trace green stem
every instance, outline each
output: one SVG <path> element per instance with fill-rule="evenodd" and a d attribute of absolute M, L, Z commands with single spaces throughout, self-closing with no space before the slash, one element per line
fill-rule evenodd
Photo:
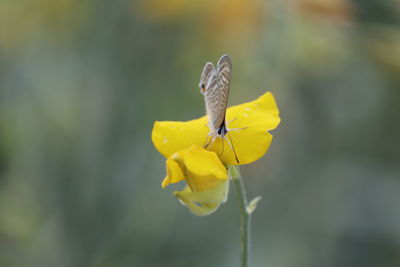
<path fill-rule="evenodd" d="M 248 202 L 245 187 L 238 167 L 233 165 L 229 165 L 229 172 L 232 180 L 235 186 L 238 196 L 240 215 L 240 228 L 241 250 L 241 267 L 248 267 L 249 265 L 250 236 L 250 224 L 251 214 L 247 210 Z"/>

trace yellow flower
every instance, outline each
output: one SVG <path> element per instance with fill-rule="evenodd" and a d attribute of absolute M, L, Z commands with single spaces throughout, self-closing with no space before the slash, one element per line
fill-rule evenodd
<path fill-rule="evenodd" d="M 262 157 L 268 149 L 272 140 L 272 136 L 268 131 L 276 128 L 280 121 L 278 108 L 272 95 L 269 91 L 254 101 L 231 107 L 227 109 L 226 116 L 227 127 L 234 130 L 228 132 L 232 144 L 239 162 L 236 161 L 234 153 L 226 139 L 218 138 L 208 146 L 206 151 L 203 147 L 211 140 L 206 116 L 187 122 L 166 121 L 162 122 L 155 122 L 152 134 L 152 141 L 159 152 L 166 157 L 167 174 L 162 184 L 163 189 L 171 183 L 177 183 L 185 180 L 187 184 L 185 190 L 174 192 L 174 195 L 196 215 L 206 215 L 216 210 L 220 204 L 226 201 L 229 186 L 228 175 L 225 165 L 239 165 L 251 163 Z"/>

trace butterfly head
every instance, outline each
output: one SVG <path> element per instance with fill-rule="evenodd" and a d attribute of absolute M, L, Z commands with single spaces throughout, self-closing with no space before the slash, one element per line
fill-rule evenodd
<path fill-rule="evenodd" d="M 225 122 L 223 122 L 223 123 L 219 128 L 218 126 L 217 133 L 218 135 L 224 137 L 227 133 L 228 131 L 226 127 Z"/>

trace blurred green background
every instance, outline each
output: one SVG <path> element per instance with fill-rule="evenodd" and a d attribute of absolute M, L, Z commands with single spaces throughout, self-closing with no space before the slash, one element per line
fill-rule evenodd
<path fill-rule="evenodd" d="M 165 160 L 152 145 L 150 137 L 154 120 L 189 120 L 205 115 L 203 99 L 197 86 L 202 68 L 207 61 L 216 62 L 223 53 L 231 54 L 233 69 L 229 105 L 250 101 L 267 91 L 273 91 L 281 112 L 282 124 L 273 132 L 274 140 L 267 155 L 258 161 L 242 168 L 249 196 L 264 196 L 253 217 L 253 266 L 306 267 L 400 266 L 400 2 L 396 0 L 294 0 L 290 1 L 190 0 L 84 0 L 0 0 L 0 266 L 120 267 L 131 266 L 239 266 L 239 220 L 236 197 L 233 190 L 227 203 L 211 216 L 195 217 L 173 197 L 171 192 L 180 186 L 163 191 L 160 185 L 165 173 Z"/>

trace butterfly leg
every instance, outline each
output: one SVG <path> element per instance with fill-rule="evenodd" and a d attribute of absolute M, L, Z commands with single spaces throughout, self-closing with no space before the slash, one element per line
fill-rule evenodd
<path fill-rule="evenodd" d="M 225 130 L 229 131 L 242 130 L 249 128 L 247 127 L 242 127 L 240 128 L 234 128 L 230 129 L 228 128 Z M 234 117 L 233 119 L 227 122 L 227 125 L 232 122 L 236 120 L 237 118 L 238 117 Z"/>
<path fill-rule="evenodd" d="M 242 130 L 249 128 L 247 127 L 243 127 L 241 128 L 237 128 L 227 129 L 227 131 L 231 131 Z"/>
<path fill-rule="evenodd" d="M 211 142 L 211 139 L 210 135 L 207 135 L 206 140 L 206 142 L 204 146 L 202 147 L 207 148 Z"/>
<path fill-rule="evenodd" d="M 211 137 L 204 147 L 205 148 L 207 149 L 209 145 L 213 143 L 215 140 L 217 136 L 218 135 L 216 135 L 213 133 L 209 133 L 207 138 L 208 140 L 208 137 Z"/>

